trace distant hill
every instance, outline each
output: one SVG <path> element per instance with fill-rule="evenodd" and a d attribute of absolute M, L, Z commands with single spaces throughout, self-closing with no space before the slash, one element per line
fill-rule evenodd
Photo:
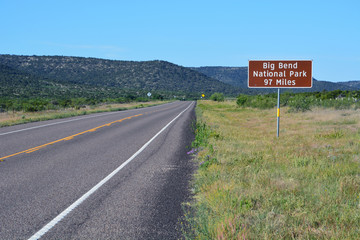
<path fill-rule="evenodd" d="M 230 84 L 237 87 L 244 88 L 248 88 L 247 84 L 248 72 L 248 67 L 196 67 L 198 68 L 193 67 L 192 69 L 223 82 Z M 311 92 L 324 91 L 324 90 L 328 91 L 339 90 L 360 90 L 360 81 L 341 82 L 337 83 L 326 81 L 319 81 L 313 78 L 313 87 L 309 89 L 287 89 L 284 91 L 303 92 Z M 254 89 L 254 91 L 261 92 L 270 92 L 275 91 L 270 89 Z"/>
<path fill-rule="evenodd" d="M 192 70 L 195 70 L 220 81 L 231 85 L 233 86 L 237 86 L 243 88 L 247 88 L 248 68 L 246 67 L 199 67 L 197 68 L 193 67 Z"/>
<path fill-rule="evenodd" d="M 236 96 L 241 93 L 251 94 L 275 92 L 277 89 L 248 89 L 247 84 L 247 67 L 210 67 L 188 68 L 164 61 L 120 61 L 92 58 L 57 56 L 34 56 L 0 55 L 0 97 L 13 97 L 32 98 L 36 97 L 57 98 L 61 97 L 74 98 L 81 97 L 102 99 L 133 96 L 138 97 L 145 96 L 148 91 L 170 97 L 177 95 L 197 98 L 202 93 L 208 96 L 215 92 L 221 92 L 228 96 Z M 309 91 L 356 90 L 360 90 L 360 81 L 354 81 L 336 83 L 314 80 L 313 89 L 288 89 L 284 91 L 302 92 Z"/>
<path fill-rule="evenodd" d="M 311 91 L 315 92 L 320 92 L 326 90 L 326 91 L 343 90 L 347 90 L 351 91 L 355 90 L 359 90 L 360 88 L 353 87 L 345 84 L 342 82 L 336 82 L 322 81 L 314 79 L 313 80 L 313 87 L 311 90 Z"/>
<path fill-rule="evenodd" d="M 356 88 L 356 89 L 360 90 L 360 80 L 356 81 L 353 81 L 341 82 L 341 84 L 348 86 L 352 88 Z"/>
<path fill-rule="evenodd" d="M 204 93 L 208 95 L 215 92 L 221 92 L 225 94 L 234 96 L 242 92 L 241 88 L 234 87 L 205 75 L 197 71 L 164 61 L 145 61 L 141 62 L 131 61 L 120 61 L 92 58 L 53 56 L 30 56 L 8 55 L 0 55 L 0 80 L 2 84 L 1 89 L 17 88 L 16 91 L 21 92 L 20 88 L 28 87 L 40 89 L 59 88 L 63 88 L 73 92 L 78 88 L 83 90 L 97 88 L 95 89 L 107 88 L 124 90 L 161 91 L 166 91 L 174 93 Z"/>

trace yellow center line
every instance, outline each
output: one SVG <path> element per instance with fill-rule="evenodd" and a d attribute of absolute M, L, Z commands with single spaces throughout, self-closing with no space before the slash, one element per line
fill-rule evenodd
<path fill-rule="evenodd" d="M 121 119 L 102 125 L 85 131 L 79 133 L 63 138 L 45 144 L 32 148 L 19 152 L 6 156 L 0 158 L 0 161 L 4 161 L 2 160 L 15 156 L 25 153 L 31 153 L 41 149 L 49 145 L 50 145 L 63 141 L 67 141 L 72 139 L 77 136 L 87 133 L 94 132 L 99 129 L 105 127 L 110 126 L 115 123 L 119 123 L 125 120 L 129 120 L 133 118 L 140 116 L 144 114 L 137 114 L 139 115 L 135 115 Z"/>

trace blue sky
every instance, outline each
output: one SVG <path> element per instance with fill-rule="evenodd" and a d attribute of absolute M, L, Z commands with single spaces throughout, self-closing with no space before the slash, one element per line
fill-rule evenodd
<path fill-rule="evenodd" d="M 246 1 L 176 0 L 142 0 L 112 1 L 104 0 L 98 1 L 84 0 L 0 0 L 0 54 L 41 55 L 54 55 L 92 57 L 119 60 L 141 61 L 158 59 L 184 66 L 248 66 L 248 60 L 313 59 L 313 76 L 320 80 L 337 81 L 360 80 L 360 1 L 356 0 L 323 1 L 319 0 L 285 1 L 276 0 L 268 1 L 250 0 Z"/>

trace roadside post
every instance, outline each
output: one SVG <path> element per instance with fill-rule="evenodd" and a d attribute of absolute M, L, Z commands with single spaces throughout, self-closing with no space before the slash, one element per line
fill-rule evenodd
<path fill-rule="evenodd" d="M 279 138 L 280 118 L 280 88 L 312 88 L 312 60 L 249 60 L 248 71 L 248 88 L 278 88 L 277 107 L 277 138 Z"/>
<path fill-rule="evenodd" d="M 279 138 L 279 134 L 280 118 L 280 88 L 278 88 L 277 104 L 277 138 Z"/>

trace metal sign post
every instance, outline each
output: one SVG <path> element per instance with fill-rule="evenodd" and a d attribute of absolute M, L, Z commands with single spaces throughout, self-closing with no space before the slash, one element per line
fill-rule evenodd
<path fill-rule="evenodd" d="M 278 92 L 277 103 L 277 138 L 279 138 L 279 134 L 280 122 L 280 88 L 278 88 Z"/>

